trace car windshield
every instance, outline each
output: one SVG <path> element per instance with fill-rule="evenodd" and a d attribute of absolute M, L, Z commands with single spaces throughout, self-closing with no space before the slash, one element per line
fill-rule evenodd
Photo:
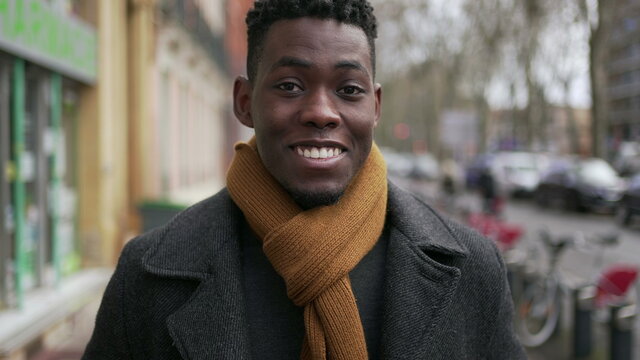
<path fill-rule="evenodd" d="M 611 166 L 604 161 L 600 160 L 594 160 L 583 163 L 579 168 L 578 173 L 581 179 L 591 184 L 599 186 L 617 186 L 619 181 L 616 173 Z"/>

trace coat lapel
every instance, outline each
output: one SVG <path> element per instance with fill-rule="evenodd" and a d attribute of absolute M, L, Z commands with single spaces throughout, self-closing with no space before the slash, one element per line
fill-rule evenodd
<path fill-rule="evenodd" d="M 154 274 L 165 277 L 200 281 L 200 285 L 185 305 L 168 317 L 167 322 L 169 333 L 183 358 L 192 360 L 220 358 L 225 359 L 248 359 L 250 356 L 242 279 L 239 233 L 241 214 L 224 189 L 220 194 L 194 206 L 174 219 L 166 228 L 164 238 L 168 241 L 161 241 L 147 252 L 143 259 L 145 269 Z"/>
<path fill-rule="evenodd" d="M 184 359 L 192 360 L 203 359 L 249 359 L 250 355 L 242 286 L 240 272 L 239 256 L 232 255 L 238 251 L 233 251 L 227 256 L 222 256 L 218 258 L 221 264 L 212 276 L 201 284 L 188 303 L 167 319 L 167 324 L 170 334 Z"/>
<path fill-rule="evenodd" d="M 452 300 L 462 273 L 457 265 L 467 254 L 466 248 L 458 242 L 441 219 L 428 207 L 412 196 L 390 184 L 389 193 L 389 224 L 391 228 L 387 258 L 387 267 L 385 285 L 385 297 L 382 346 L 385 359 L 413 359 L 434 357 L 429 346 L 438 338 L 437 330 Z"/>

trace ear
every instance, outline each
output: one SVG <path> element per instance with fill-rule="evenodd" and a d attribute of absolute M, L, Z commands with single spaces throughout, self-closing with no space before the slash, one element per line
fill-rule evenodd
<path fill-rule="evenodd" d="M 375 106 L 375 120 L 374 127 L 376 127 L 379 121 L 381 116 L 382 94 L 382 89 L 381 84 L 377 83 L 376 82 L 374 86 Z"/>
<path fill-rule="evenodd" d="M 251 101 L 252 87 L 248 79 L 239 75 L 234 82 L 233 97 L 233 107 L 236 118 L 244 125 L 251 128 L 254 127 L 251 111 Z"/>

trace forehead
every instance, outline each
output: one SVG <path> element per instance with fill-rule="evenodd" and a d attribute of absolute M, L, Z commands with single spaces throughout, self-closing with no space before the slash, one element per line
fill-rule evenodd
<path fill-rule="evenodd" d="M 368 74 L 372 73 L 371 55 L 368 41 L 364 31 L 357 26 L 330 20 L 305 17 L 295 19 L 279 20 L 271 25 L 265 37 L 259 71 L 269 71 L 272 66 L 284 57 L 298 58 L 314 64 L 329 63 L 337 63 L 343 61 L 357 62 L 365 68 Z"/>

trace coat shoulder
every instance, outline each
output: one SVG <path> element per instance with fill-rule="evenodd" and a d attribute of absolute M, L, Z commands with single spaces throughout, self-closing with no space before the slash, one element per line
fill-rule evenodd
<path fill-rule="evenodd" d="M 429 239 L 425 247 L 429 247 L 473 260 L 487 263 L 491 266 L 495 266 L 499 260 L 499 253 L 493 241 L 483 236 L 473 229 L 438 211 L 421 199 L 410 193 L 390 183 L 390 221 L 400 228 L 411 233 L 417 239 Z"/>
<path fill-rule="evenodd" d="M 154 274 L 197 279 L 201 280 L 208 276 L 208 255 L 214 254 L 221 245 L 222 240 L 232 238 L 237 231 L 238 220 L 241 213 L 230 197 L 226 188 L 216 194 L 195 204 L 180 212 L 164 225 L 148 231 L 129 241 L 122 251 L 120 262 L 126 264 L 135 264 L 141 266 L 146 270 Z"/>

